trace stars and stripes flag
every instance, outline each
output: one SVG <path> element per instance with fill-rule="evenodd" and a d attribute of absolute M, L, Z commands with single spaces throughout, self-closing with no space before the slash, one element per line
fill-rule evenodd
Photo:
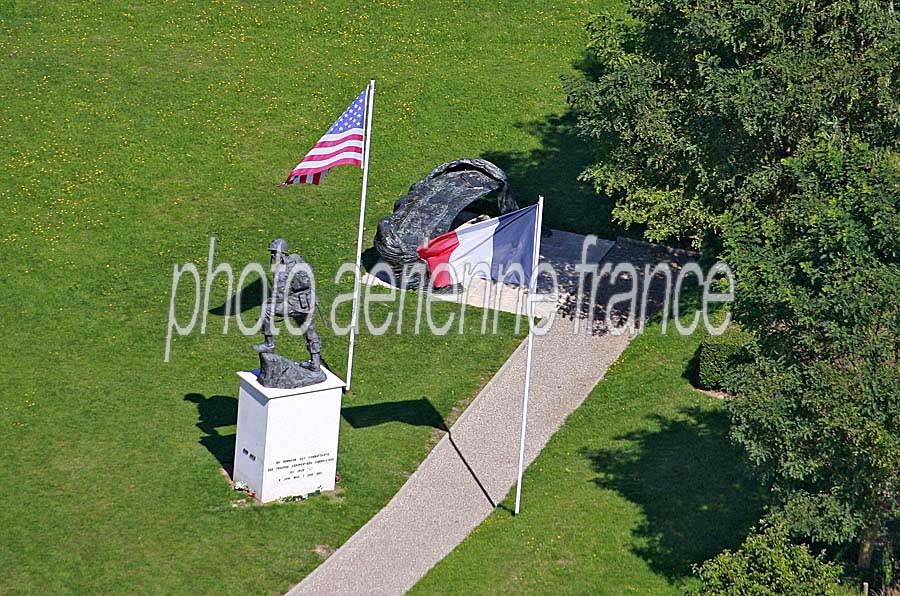
<path fill-rule="evenodd" d="M 341 165 L 353 165 L 362 167 L 363 161 L 364 133 L 364 117 L 366 106 L 367 89 L 362 92 L 319 140 L 289 175 L 286 181 L 278 186 L 293 184 L 319 184 L 331 168 Z"/>

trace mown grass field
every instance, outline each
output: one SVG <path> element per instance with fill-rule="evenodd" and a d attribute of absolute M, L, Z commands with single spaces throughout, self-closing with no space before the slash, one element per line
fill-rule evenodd
<path fill-rule="evenodd" d="M 429 449 L 434 420 L 473 395 L 518 342 L 507 316 L 497 337 L 412 335 L 360 338 L 353 391 L 344 398 L 346 407 L 369 407 L 357 427 L 342 421 L 339 461 L 342 494 L 274 506 L 241 506 L 218 469 L 233 442 L 238 382 L 233 372 L 255 366 L 247 337 L 221 334 L 224 280 L 213 287 L 208 335 L 194 334 L 174 341 L 171 363 L 162 363 L 173 264 L 193 262 L 204 271 L 210 235 L 217 236 L 216 260 L 242 265 L 266 257 L 265 246 L 275 236 L 286 236 L 326 280 L 354 253 L 360 170 L 337 169 L 321 187 L 274 188 L 372 77 L 378 78 L 367 225 L 369 242 L 376 223 L 413 182 L 439 163 L 462 156 L 490 158 L 507 170 L 523 204 L 547 195 L 546 223 L 555 227 L 614 236 L 606 207 L 574 180 L 586 150 L 572 138 L 558 75 L 570 71 L 585 42 L 582 27 L 598 2 L 378 2 L 310 1 L 299 3 L 175 2 L 143 3 L 4 2 L 0 8 L 0 253 L 3 383 L 0 392 L 0 482 L 7 492 L 0 513 L 0 593 L 272 594 L 299 580 L 346 538 L 384 505 Z M 347 339 L 325 334 L 324 357 L 343 375 Z M 320 285 L 324 303 L 350 285 Z M 186 291 L 176 303 L 185 322 L 193 297 Z M 303 356 L 302 342 L 288 343 L 288 354 Z"/>
<path fill-rule="evenodd" d="M 736 548 L 761 515 L 763 495 L 743 465 L 741 452 L 728 441 L 728 418 L 720 401 L 692 388 L 686 373 L 701 339 L 700 334 L 688 337 L 677 336 L 671 325 L 665 336 L 656 323 L 634 340 L 583 404 L 567 421 L 527 471 L 523 481 L 522 513 L 512 517 L 513 494 L 455 550 L 418 583 L 412 594 L 564 594 L 678 596 L 691 582 L 691 568 L 727 548 Z"/>

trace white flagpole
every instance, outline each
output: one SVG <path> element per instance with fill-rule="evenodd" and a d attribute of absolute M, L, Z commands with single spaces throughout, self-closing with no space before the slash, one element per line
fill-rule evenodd
<path fill-rule="evenodd" d="M 361 259 L 364 230 L 364 223 L 366 207 L 367 189 L 371 136 L 372 120 L 375 86 L 375 79 L 371 79 L 367 90 L 366 107 L 366 131 L 365 135 L 363 173 L 357 244 L 354 289 L 349 345 L 345 391 L 349 391 L 351 386 L 352 370 L 356 334 L 358 323 L 359 300 L 361 281 Z"/>
<path fill-rule="evenodd" d="M 520 510 L 521 492 L 521 487 L 524 469 L 524 459 L 527 416 L 530 388 L 533 340 L 533 295 L 536 289 L 537 277 L 537 268 L 540 256 L 540 247 L 543 204 L 543 196 L 539 196 L 538 201 L 534 239 L 532 265 L 533 269 L 528 291 L 527 313 L 529 324 L 529 330 L 527 348 L 526 367 L 520 437 L 520 445 L 514 514 L 518 515 Z"/>

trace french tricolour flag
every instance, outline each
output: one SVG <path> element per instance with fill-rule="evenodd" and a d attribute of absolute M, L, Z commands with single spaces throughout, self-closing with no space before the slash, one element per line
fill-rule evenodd
<path fill-rule="evenodd" d="M 418 254 L 427 264 L 433 276 L 433 287 L 438 288 L 450 285 L 453 281 L 447 269 L 447 265 L 453 268 L 458 279 L 462 279 L 468 265 L 470 273 L 478 277 L 487 277 L 488 272 L 492 280 L 521 285 L 529 285 L 531 280 L 534 243 L 538 206 L 534 205 L 487 220 L 453 230 L 431 240 L 425 245 L 417 249 Z M 447 264 L 439 270 L 441 263 Z"/>

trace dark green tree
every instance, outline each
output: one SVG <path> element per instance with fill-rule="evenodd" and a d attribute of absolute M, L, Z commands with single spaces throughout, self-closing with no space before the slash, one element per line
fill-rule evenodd
<path fill-rule="evenodd" d="M 728 379 L 735 436 L 773 488 L 773 512 L 791 531 L 826 543 L 860 543 L 860 564 L 867 565 L 875 539 L 887 540 L 886 529 L 900 514 L 900 314 L 900 218 L 900 16 L 890 1 L 848 0 L 632 0 L 624 15 L 605 14 L 591 20 L 586 76 L 568 80 L 567 90 L 581 133 L 595 140 L 599 158 L 582 175 L 615 204 L 613 215 L 621 222 L 642 224 L 650 241 L 678 240 L 713 249 L 734 268 L 737 280 L 735 318 L 757 338 Z"/>
<path fill-rule="evenodd" d="M 852 136 L 878 146 L 896 146 L 900 139 L 900 17 L 887 1 L 707 0 L 632 0 L 625 16 L 603 13 L 589 23 L 588 76 L 568 80 L 568 100 L 578 116 L 580 131 L 597 142 L 600 159 L 582 175 L 615 202 L 614 215 L 622 224 L 643 223 L 649 240 L 689 240 L 698 247 L 708 232 L 718 235 L 731 208 L 744 202 L 774 208 L 793 190 L 781 159 L 795 155 L 802 141 L 824 131 L 846 141 Z"/>
<path fill-rule="evenodd" d="M 726 251 L 733 266 L 739 271 L 734 315 L 757 333 L 757 345 L 729 377 L 730 389 L 737 397 L 728 403 L 734 418 L 733 434 L 774 488 L 778 513 L 794 531 L 831 544 L 860 542 L 860 564 L 867 566 L 873 540 L 886 538 L 887 523 L 900 517 L 900 190 L 900 154 L 852 142 L 842 149 L 824 136 L 801 145 L 797 156 L 783 163 L 796 188 L 776 214 L 742 217 L 738 211 L 727 224 Z"/>

